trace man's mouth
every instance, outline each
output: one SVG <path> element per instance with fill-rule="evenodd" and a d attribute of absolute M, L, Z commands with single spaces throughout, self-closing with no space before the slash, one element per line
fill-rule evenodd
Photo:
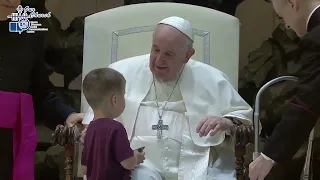
<path fill-rule="evenodd" d="M 164 66 L 157 66 L 156 64 L 156 68 L 162 70 L 164 70 L 168 67 Z"/>

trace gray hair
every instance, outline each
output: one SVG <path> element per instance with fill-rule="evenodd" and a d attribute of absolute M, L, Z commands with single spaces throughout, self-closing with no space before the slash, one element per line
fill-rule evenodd
<path fill-rule="evenodd" d="M 189 49 L 193 48 L 193 43 L 194 43 L 190 38 L 186 37 L 185 44 L 186 48 Z"/>

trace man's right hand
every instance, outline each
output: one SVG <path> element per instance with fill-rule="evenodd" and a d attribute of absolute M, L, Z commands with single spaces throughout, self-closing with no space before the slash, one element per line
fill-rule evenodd
<path fill-rule="evenodd" d="M 145 159 L 145 152 L 139 153 L 141 152 L 135 151 L 134 150 L 134 154 L 137 160 L 137 164 L 138 166 L 141 162 L 142 164 Z"/>
<path fill-rule="evenodd" d="M 273 166 L 273 162 L 270 160 L 265 159 L 261 154 L 257 159 L 250 163 L 249 168 L 249 176 L 250 180 L 264 180 L 267 175 L 268 175 L 271 170 Z"/>

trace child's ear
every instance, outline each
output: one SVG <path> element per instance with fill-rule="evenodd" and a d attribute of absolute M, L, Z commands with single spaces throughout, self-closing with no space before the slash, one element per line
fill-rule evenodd
<path fill-rule="evenodd" d="M 111 100 L 111 104 L 114 106 L 117 102 L 117 96 L 116 95 L 112 95 Z"/>

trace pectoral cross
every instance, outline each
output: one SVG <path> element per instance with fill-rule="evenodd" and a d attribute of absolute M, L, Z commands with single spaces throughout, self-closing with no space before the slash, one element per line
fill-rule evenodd
<path fill-rule="evenodd" d="M 167 125 L 163 125 L 163 120 L 160 119 L 158 122 L 158 124 L 154 125 L 152 125 L 152 130 L 157 130 L 157 138 L 160 139 L 163 137 L 162 132 L 162 130 L 168 130 L 169 128 L 169 126 Z"/>

